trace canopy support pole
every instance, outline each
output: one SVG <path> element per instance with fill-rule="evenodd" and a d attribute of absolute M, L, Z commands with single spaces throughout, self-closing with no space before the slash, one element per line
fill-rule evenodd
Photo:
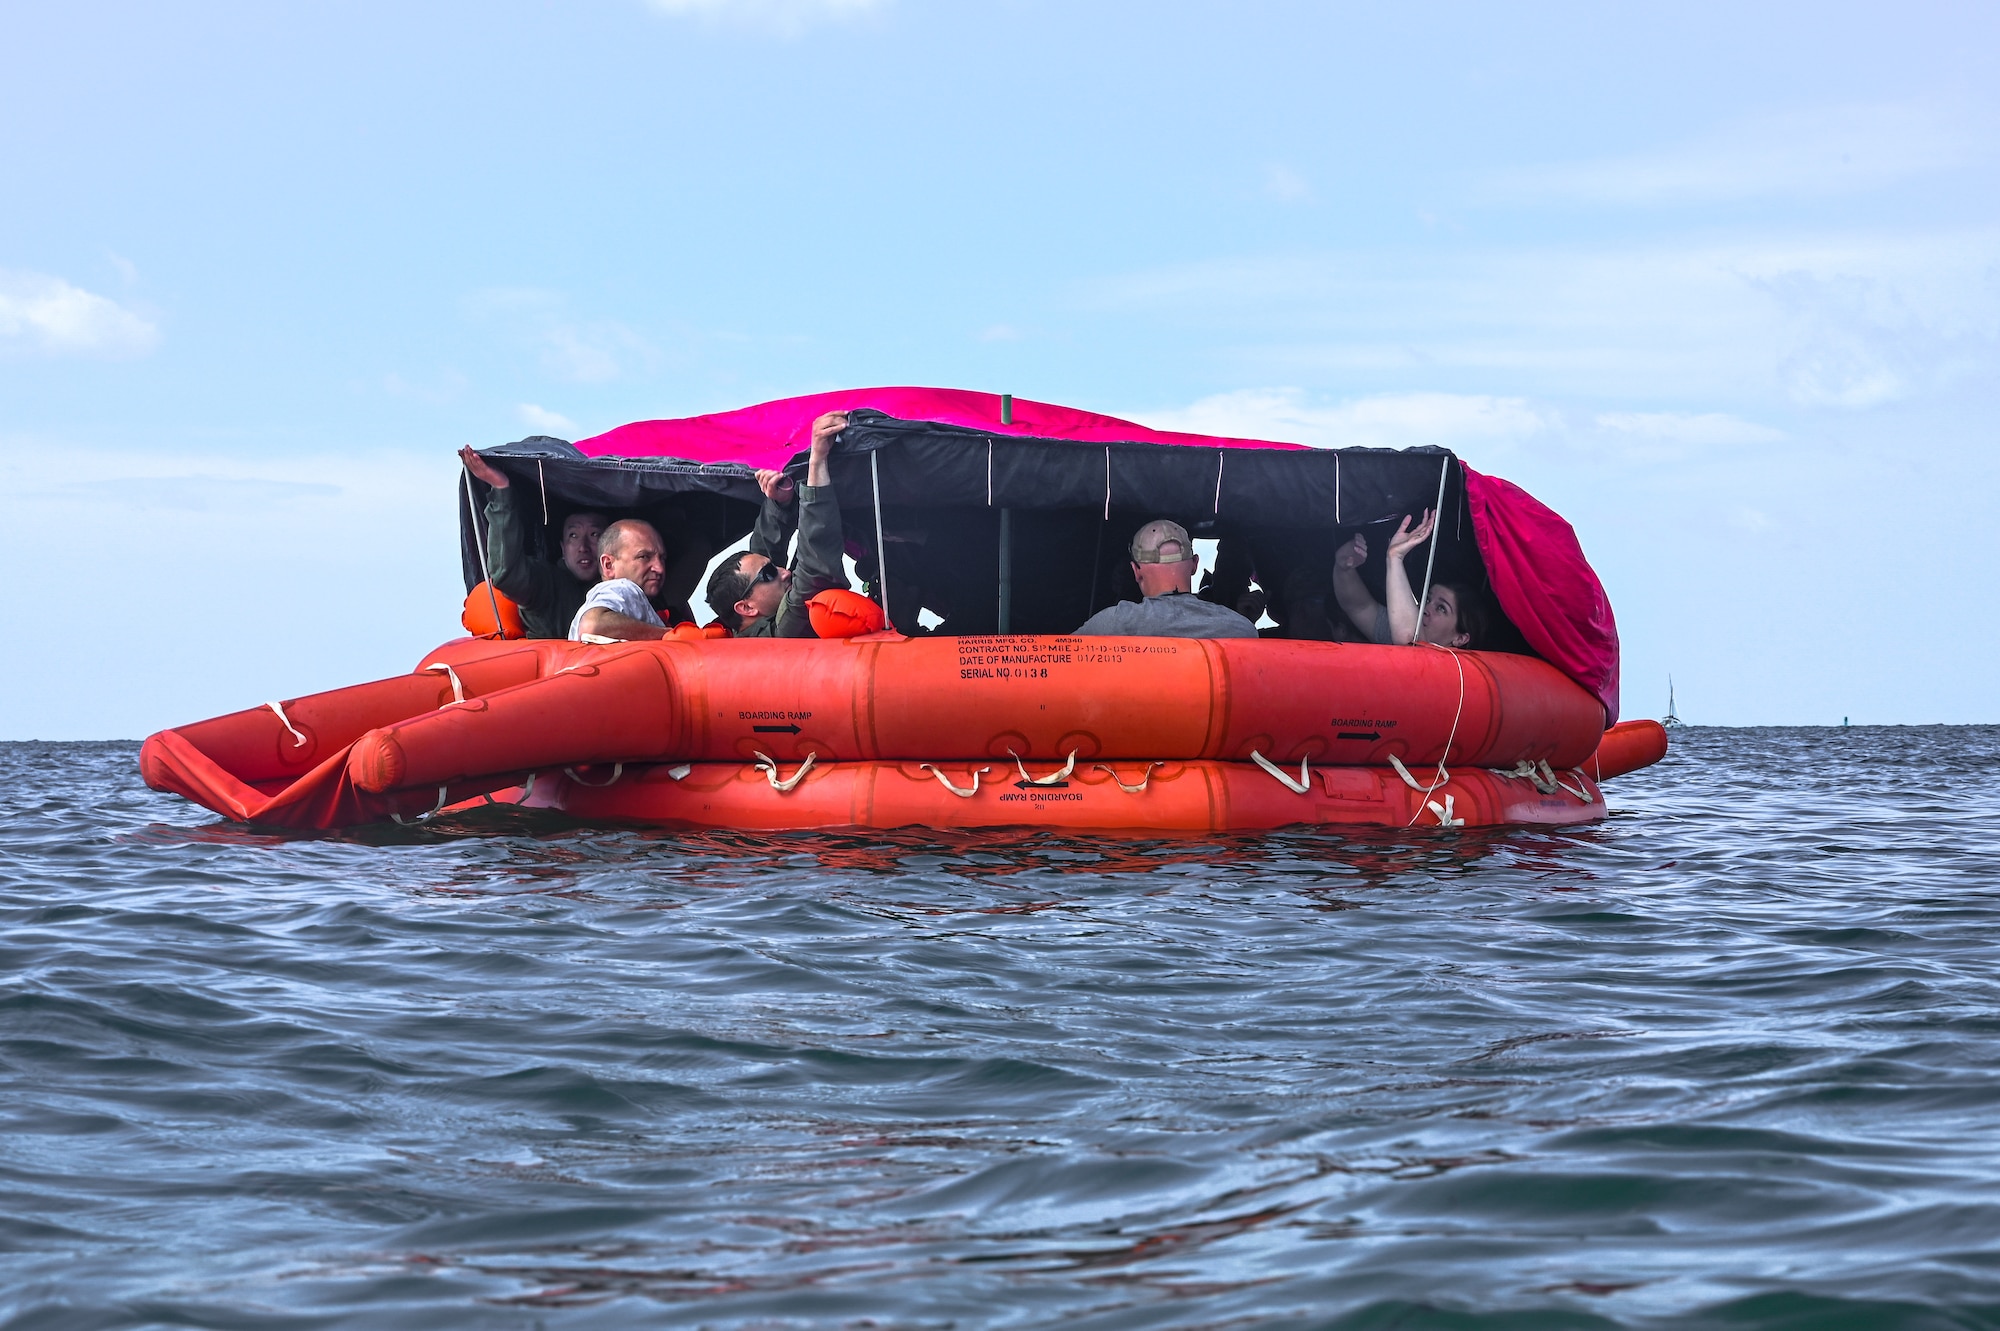
<path fill-rule="evenodd" d="M 1448 455 L 1441 466 L 1437 500 L 1433 510 L 1433 530 L 1429 545 L 1422 591 L 1417 602 L 1416 629 L 1411 642 L 1411 646 L 1421 640 L 1423 618 L 1433 574 L 1438 543 L 1441 532 L 1442 504 L 1445 493 L 1451 459 Z"/>
<path fill-rule="evenodd" d="M 1012 509 L 1002 507 L 1000 511 L 999 534 L 999 561 L 997 631 L 1002 634 L 1011 633 L 1012 585 L 1011 552 L 1012 540 Z"/>
<path fill-rule="evenodd" d="M 1000 514 L 997 631 L 1002 634 L 1011 633 L 1012 583 L 1011 553 L 1012 537 L 1011 508 L 1002 508 Z M 1000 400 L 1000 416 L 1002 425 L 1011 425 L 1013 414 L 1012 394 L 1002 394 Z M 990 478 L 989 474 L 989 503 L 990 499 Z"/>
<path fill-rule="evenodd" d="M 885 622 L 892 630 L 894 626 L 890 613 L 889 591 L 887 583 L 887 560 L 879 480 L 879 450 L 871 450 L 870 454 L 872 491 L 876 542 L 877 580 Z"/>
<path fill-rule="evenodd" d="M 463 488 L 484 584 L 487 590 L 496 634 L 505 634 L 497 601 L 497 593 L 492 583 L 481 518 L 472 487 L 472 478 L 469 467 L 462 467 Z"/>

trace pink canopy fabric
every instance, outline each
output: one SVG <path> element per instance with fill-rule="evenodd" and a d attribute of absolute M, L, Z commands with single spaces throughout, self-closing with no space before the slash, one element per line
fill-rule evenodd
<path fill-rule="evenodd" d="M 1534 650 L 1596 696 L 1606 708 L 1606 728 L 1617 721 L 1619 709 L 1619 642 L 1612 608 L 1569 523 L 1512 482 L 1476 473 L 1461 462 L 1475 537 L 1497 601 Z"/>
<path fill-rule="evenodd" d="M 675 457 L 702 463 L 737 462 L 755 468 L 780 468 L 809 445 L 811 424 L 821 413 L 869 407 L 901 420 L 928 421 L 974 429 L 997 435 L 1097 443 L 1131 442 L 1218 448 L 1299 449 L 1304 445 L 1150 430 L 1137 423 L 1067 407 L 1014 398 L 1011 424 L 1002 425 L 1000 395 L 966 390 L 913 387 L 882 387 L 836 391 L 784 399 L 717 414 L 628 424 L 575 443 L 589 457 Z"/>
<path fill-rule="evenodd" d="M 1014 398 L 1011 424 L 1001 425 L 999 395 L 961 390 L 914 387 L 881 387 L 812 394 L 705 416 L 636 422 L 578 442 L 576 447 L 589 457 L 675 457 L 702 463 L 738 463 L 754 468 L 781 468 L 808 445 L 811 422 L 825 412 L 866 406 L 896 418 L 961 426 L 996 435 L 1102 443 L 1134 442 L 1207 448 L 1301 449 L 1292 443 L 1158 431 L 1128 421 L 1053 404 Z M 1466 493 L 1478 547 L 1499 605 L 1534 650 L 1597 697 L 1605 707 L 1607 727 L 1616 721 L 1619 709 L 1619 640 L 1610 604 L 1569 523 L 1516 485 L 1465 468 Z"/>

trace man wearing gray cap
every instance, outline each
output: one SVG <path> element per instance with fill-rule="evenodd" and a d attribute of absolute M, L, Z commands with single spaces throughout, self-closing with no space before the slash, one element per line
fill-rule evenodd
<path fill-rule="evenodd" d="M 1145 600 L 1136 603 L 1122 601 L 1097 613 L 1076 630 L 1077 636 L 1159 636 L 1200 638 L 1259 637 L 1252 622 L 1232 609 L 1198 599 L 1190 590 L 1199 561 L 1186 529 L 1167 519 L 1155 519 L 1138 530 L 1130 544 L 1131 569 Z"/>

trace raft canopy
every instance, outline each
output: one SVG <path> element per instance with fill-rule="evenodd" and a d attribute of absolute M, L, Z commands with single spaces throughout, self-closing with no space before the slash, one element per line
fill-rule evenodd
<path fill-rule="evenodd" d="M 829 462 L 850 552 L 871 583 L 878 578 L 875 497 L 879 490 L 891 614 L 908 632 L 922 607 L 943 617 L 940 634 L 1068 633 L 1099 608 L 1138 596 L 1124 552 L 1131 533 L 1147 520 L 1165 516 L 1219 543 L 1211 595 L 1227 604 L 1253 576 L 1271 597 L 1273 618 L 1305 626 L 1317 595 L 1329 605 L 1332 554 L 1356 531 L 1366 535 L 1371 553 L 1361 575 L 1379 601 L 1386 541 L 1405 515 L 1440 509 L 1434 580 L 1482 587 L 1504 619 L 1486 646 L 1542 656 L 1599 697 L 1611 722 L 1617 714 L 1618 637 L 1608 601 L 1567 523 L 1516 486 L 1472 471 L 1447 449 L 1310 448 L 1299 444 L 1169 432 L 1065 407 L 960 390 L 881 388 L 815 394 L 709 416 L 639 422 L 572 444 L 542 435 L 482 452 L 547 508 L 552 537 L 568 512 L 588 508 L 650 518 L 671 544 L 676 527 L 722 548 L 747 534 L 761 500 L 753 470 L 780 467 L 802 478 L 813 419 L 838 409 L 851 417 Z M 468 590 L 481 577 L 471 511 L 460 496 L 461 545 Z"/>

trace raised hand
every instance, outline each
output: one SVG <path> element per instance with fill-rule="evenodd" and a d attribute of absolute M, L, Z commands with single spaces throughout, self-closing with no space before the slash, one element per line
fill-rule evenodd
<path fill-rule="evenodd" d="M 811 459 L 822 460 L 830 454 L 835 436 L 848 426 L 848 418 L 845 412 L 832 412 L 821 415 L 812 426 Z"/>
<path fill-rule="evenodd" d="M 830 412 L 819 417 L 813 425 L 808 467 L 807 484 L 815 488 L 831 484 L 827 459 L 831 452 L 835 438 L 849 423 L 845 412 Z"/>
<path fill-rule="evenodd" d="M 509 478 L 480 455 L 475 449 L 468 445 L 458 451 L 463 464 L 472 476 L 494 489 L 507 489 L 510 484 Z"/>
<path fill-rule="evenodd" d="M 1427 508 L 1413 530 L 1410 517 L 1406 515 L 1397 532 L 1389 539 L 1388 554 L 1391 560 L 1399 559 L 1429 538 L 1434 526 L 1434 512 Z"/>
<path fill-rule="evenodd" d="M 795 495 L 795 482 L 778 469 L 758 469 L 755 473 L 756 482 L 766 498 L 782 505 L 790 503 Z"/>
<path fill-rule="evenodd" d="M 1350 570 L 1357 569 L 1365 562 L 1368 551 L 1367 543 L 1363 534 L 1357 533 L 1336 552 L 1334 563 L 1335 570 Z"/>

